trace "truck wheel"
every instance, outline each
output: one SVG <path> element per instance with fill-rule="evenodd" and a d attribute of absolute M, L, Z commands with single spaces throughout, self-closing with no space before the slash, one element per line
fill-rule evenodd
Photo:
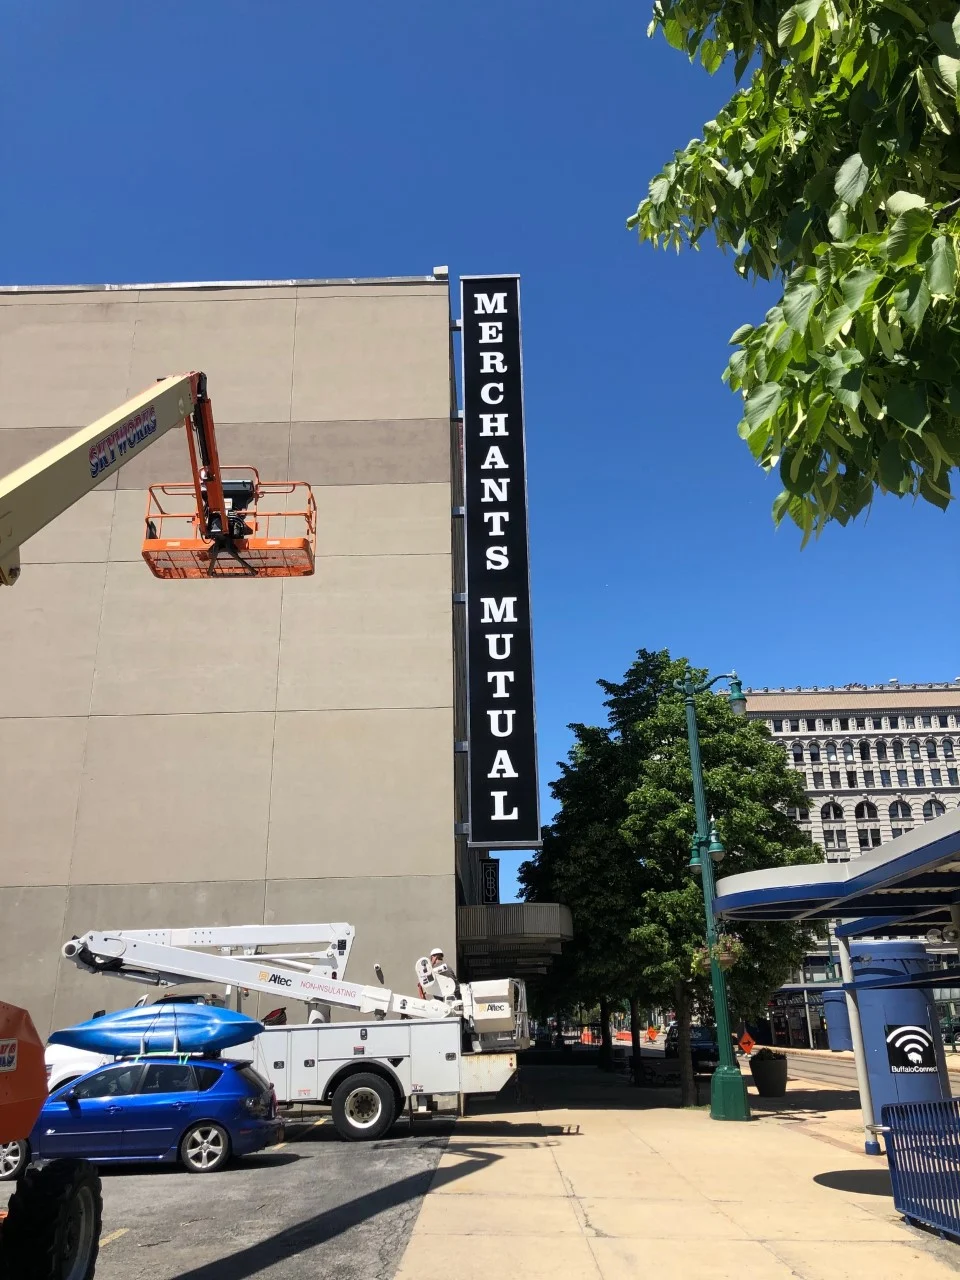
<path fill-rule="evenodd" d="M 18 1181 L 22 1176 L 30 1160 L 30 1149 L 27 1140 L 17 1140 L 0 1144 L 0 1181 Z"/>
<path fill-rule="evenodd" d="M 0 1235 L 0 1277 L 29 1277 L 33 1280 L 91 1280 L 95 1273 L 102 1223 L 102 1201 L 101 1182 L 93 1165 L 86 1161 L 65 1159 L 54 1162 L 41 1169 L 29 1168 L 9 1203 L 8 1214 Z"/>
<path fill-rule="evenodd" d="M 332 1115 L 334 1124 L 341 1137 L 351 1141 L 373 1140 L 383 1136 L 394 1123 L 396 1112 L 396 1099 L 390 1084 L 379 1076 L 372 1073 L 359 1073 L 348 1076 L 337 1088 L 332 1099 Z"/>

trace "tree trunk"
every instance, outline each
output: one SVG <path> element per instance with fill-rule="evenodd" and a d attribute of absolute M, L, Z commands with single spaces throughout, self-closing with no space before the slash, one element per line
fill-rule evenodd
<path fill-rule="evenodd" d="M 688 1107 L 696 1105 L 696 1094 L 694 1078 L 690 1031 L 692 1011 L 692 1006 L 689 990 L 683 982 L 677 982 L 675 989 L 675 1009 L 678 1032 L 678 1050 L 681 1081 L 681 1107 Z"/>
<path fill-rule="evenodd" d="M 612 1071 L 613 1067 L 612 1040 L 610 1025 L 610 1007 L 609 1000 L 605 997 L 601 997 L 600 1006 L 601 1042 L 599 1056 L 599 1066 L 601 1070 Z"/>
<path fill-rule="evenodd" d="M 641 1036 L 639 999 L 635 996 L 630 997 L 630 1019 L 632 1071 L 634 1081 L 638 1081 L 641 1056 Z"/>

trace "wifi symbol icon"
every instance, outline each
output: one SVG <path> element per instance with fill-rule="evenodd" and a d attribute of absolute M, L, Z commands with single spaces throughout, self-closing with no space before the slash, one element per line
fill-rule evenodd
<path fill-rule="evenodd" d="M 886 1039 L 888 1047 L 888 1059 L 891 1069 L 895 1071 L 924 1070 L 936 1070 L 936 1059 L 933 1034 L 926 1028 L 916 1025 L 904 1025 L 892 1027 L 888 1025 Z"/>

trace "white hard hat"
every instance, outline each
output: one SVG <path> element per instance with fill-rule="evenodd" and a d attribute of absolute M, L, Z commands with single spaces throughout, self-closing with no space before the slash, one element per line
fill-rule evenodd
<path fill-rule="evenodd" d="M 444 953 L 442 947 L 435 947 L 429 953 L 431 957 L 438 955 L 443 955 Z"/>

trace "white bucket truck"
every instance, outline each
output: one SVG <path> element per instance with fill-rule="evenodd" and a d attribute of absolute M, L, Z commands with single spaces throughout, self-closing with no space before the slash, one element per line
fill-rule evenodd
<path fill-rule="evenodd" d="M 225 1051 L 228 1056 L 248 1059 L 273 1085 L 281 1106 L 329 1105 L 337 1131 L 349 1140 L 371 1140 L 382 1136 L 405 1109 L 412 1115 L 461 1111 L 469 1095 L 498 1093 L 515 1075 L 517 1051 L 530 1045 L 524 984 L 516 978 L 458 984 L 451 976 L 435 970 L 426 957 L 417 960 L 418 996 L 402 995 L 385 988 L 379 964 L 375 967 L 380 986 L 356 985 L 342 977 L 356 933 L 350 924 L 349 923 L 150 930 L 91 931 L 63 945 L 63 955 L 86 971 L 165 988 L 194 983 L 222 985 L 240 1008 L 242 996 L 253 990 L 303 1002 L 309 1010 L 306 1024 L 269 1026 L 249 1044 Z M 355 1010 L 363 1020 L 331 1023 L 332 1008 Z"/>

